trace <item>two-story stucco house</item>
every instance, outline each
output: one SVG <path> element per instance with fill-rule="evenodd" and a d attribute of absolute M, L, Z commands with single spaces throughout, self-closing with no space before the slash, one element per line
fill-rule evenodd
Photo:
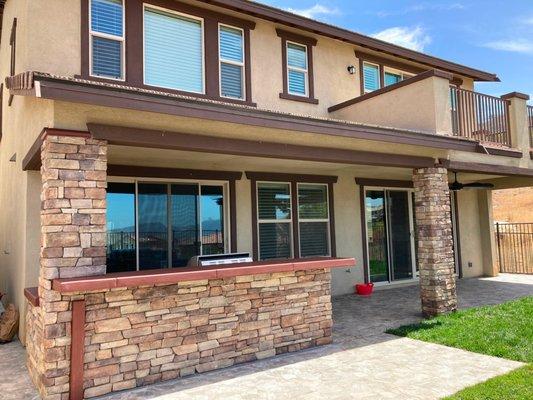
<path fill-rule="evenodd" d="M 459 278 L 495 274 L 490 189 L 533 185 L 527 96 L 516 92 L 497 98 L 474 92 L 474 82 L 499 81 L 496 75 L 411 50 L 247 0 L 3 0 L 0 49 L 1 103 L 0 185 L 0 287 L 21 310 L 21 338 L 27 347 L 29 372 L 44 399 L 86 398 L 329 343 L 333 324 L 331 295 L 351 293 L 357 281 L 386 285 L 411 282 L 420 285 L 422 310 L 427 317 L 456 309 L 455 281 Z"/>

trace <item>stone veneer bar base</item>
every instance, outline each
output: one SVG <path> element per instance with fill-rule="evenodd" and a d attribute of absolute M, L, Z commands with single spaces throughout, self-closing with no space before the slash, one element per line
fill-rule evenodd
<path fill-rule="evenodd" d="M 71 305 L 80 300 L 85 301 L 85 340 L 83 354 L 83 397 L 90 398 L 112 392 L 226 367 L 236 364 L 265 358 L 284 353 L 330 343 L 332 329 L 332 309 L 330 291 L 331 275 L 329 269 L 316 269 L 277 272 L 222 278 L 178 282 L 174 284 L 98 290 L 89 292 L 61 293 L 61 301 Z M 50 397 L 53 388 L 47 387 L 44 392 L 49 394 L 48 398 L 68 399 L 67 391 Z M 35 323 L 31 312 L 27 324 Z M 27 329 L 32 338 L 31 327 Z"/>

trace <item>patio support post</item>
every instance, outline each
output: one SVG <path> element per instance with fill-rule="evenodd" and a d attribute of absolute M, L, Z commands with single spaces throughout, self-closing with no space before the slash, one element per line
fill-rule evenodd
<path fill-rule="evenodd" d="M 413 179 L 415 198 L 416 225 L 418 241 L 418 258 L 420 277 L 420 285 L 422 309 L 424 317 L 430 317 L 457 310 L 456 285 L 454 271 L 454 259 L 450 197 L 448 182 L 447 169 L 435 167 L 414 170 Z"/>
<path fill-rule="evenodd" d="M 45 130 L 42 137 L 41 156 L 42 165 L 40 274 L 39 279 L 39 305 L 27 317 L 28 333 L 27 342 L 31 344 L 28 350 L 28 368 L 42 398 L 73 398 L 69 386 L 71 341 L 72 309 L 75 296 L 65 296 L 52 289 L 52 281 L 57 278 L 69 278 L 101 275 L 106 273 L 106 213 L 107 145 L 106 141 L 91 139 L 90 134 L 78 133 L 65 136 L 49 135 Z"/>

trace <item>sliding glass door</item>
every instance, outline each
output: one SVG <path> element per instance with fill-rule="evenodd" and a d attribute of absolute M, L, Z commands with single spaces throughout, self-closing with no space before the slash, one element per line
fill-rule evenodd
<path fill-rule="evenodd" d="M 158 183 L 152 182 L 118 183 L 110 182 L 107 197 L 108 206 L 107 219 L 108 235 L 107 239 L 108 245 L 107 258 L 108 272 L 156 269 L 185 266 L 193 256 L 225 253 L 229 247 L 226 232 L 226 186 L 221 184 L 185 183 Z"/>
<path fill-rule="evenodd" d="M 370 189 L 365 191 L 366 225 L 369 281 L 377 283 L 413 279 L 416 273 L 414 258 L 414 239 L 412 234 L 414 230 L 411 192 L 407 190 Z"/>

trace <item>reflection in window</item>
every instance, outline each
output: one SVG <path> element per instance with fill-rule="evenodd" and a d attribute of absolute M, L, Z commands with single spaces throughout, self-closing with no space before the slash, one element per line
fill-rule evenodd
<path fill-rule="evenodd" d="M 198 193 L 199 189 L 197 184 L 175 184 L 171 186 L 171 201 L 172 241 L 172 267 L 186 266 L 191 257 L 195 256 L 200 254 L 200 250 L 198 220 Z"/>
<path fill-rule="evenodd" d="M 220 186 L 201 186 L 201 218 L 202 240 L 202 255 L 223 254 L 225 249 L 224 230 L 224 207 L 223 188 Z"/>
<path fill-rule="evenodd" d="M 132 183 L 109 183 L 107 191 L 107 272 L 117 272 L 132 271 L 136 270 L 136 248 L 135 225 L 135 185 Z"/>

